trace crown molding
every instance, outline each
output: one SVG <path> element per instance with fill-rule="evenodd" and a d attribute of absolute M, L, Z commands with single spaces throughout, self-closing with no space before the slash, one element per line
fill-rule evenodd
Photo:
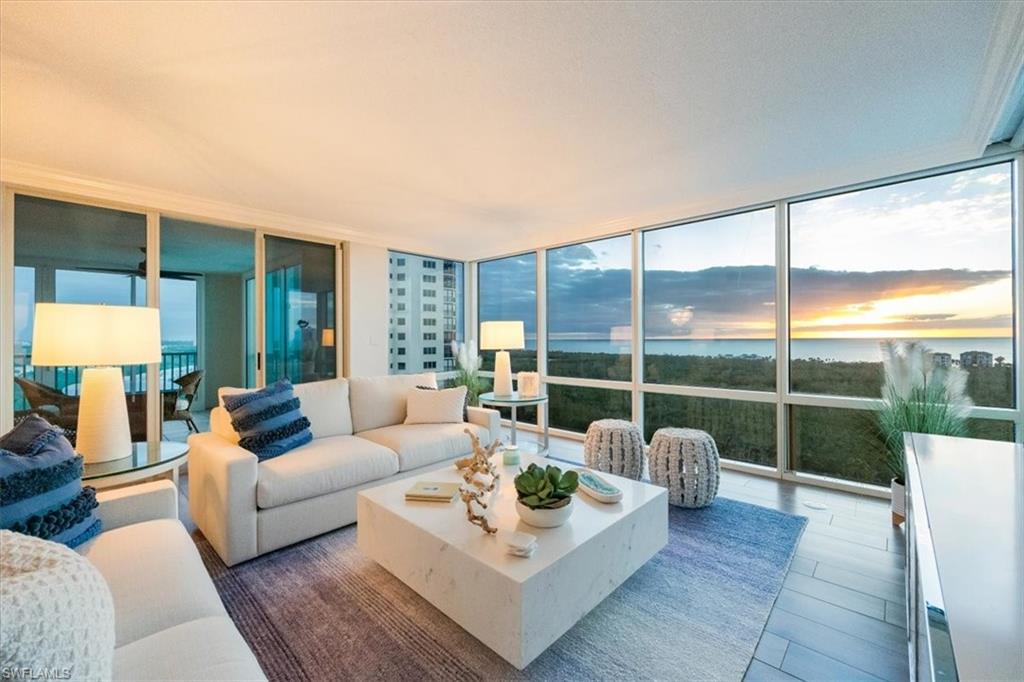
<path fill-rule="evenodd" d="M 420 240 L 386 237 L 342 225 L 229 203 L 62 171 L 5 158 L 0 160 L 0 183 L 17 191 L 42 193 L 57 198 L 64 198 L 141 212 L 154 211 L 180 218 L 234 227 L 265 230 L 269 232 L 342 241 L 352 241 L 379 247 L 427 253 L 431 245 Z"/>
<path fill-rule="evenodd" d="M 968 120 L 966 131 L 974 146 L 973 155 L 980 156 L 991 142 L 992 135 L 1006 107 L 1011 105 L 1010 100 L 1017 77 L 1024 68 L 1024 2 L 1006 2 L 1001 4 L 996 16 L 994 29 L 986 56 L 985 66 L 974 98 L 975 106 Z"/>

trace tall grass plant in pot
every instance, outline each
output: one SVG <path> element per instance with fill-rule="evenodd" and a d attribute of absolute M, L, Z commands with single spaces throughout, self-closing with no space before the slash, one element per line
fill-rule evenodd
<path fill-rule="evenodd" d="M 936 365 L 934 353 L 919 341 L 885 341 L 880 345 L 885 378 L 882 393 L 882 406 L 877 415 L 879 429 L 886 448 L 886 463 L 892 475 L 892 519 L 895 526 L 905 518 L 905 455 L 904 432 L 942 435 L 965 436 L 968 432 L 968 417 L 973 403 L 966 393 L 968 373 L 960 367 Z"/>
<path fill-rule="evenodd" d="M 456 374 L 452 382 L 452 386 L 465 386 L 467 390 L 467 404 L 471 406 L 479 406 L 479 396 L 482 392 L 481 379 L 479 372 L 482 365 L 482 357 L 478 354 L 475 342 L 463 343 L 452 341 L 451 346 L 452 352 L 456 359 Z"/>

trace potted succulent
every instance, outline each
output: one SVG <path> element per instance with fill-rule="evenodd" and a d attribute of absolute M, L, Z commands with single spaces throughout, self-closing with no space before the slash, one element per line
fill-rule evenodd
<path fill-rule="evenodd" d="M 531 463 L 526 470 L 521 470 L 514 480 L 517 493 L 516 509 L 521 519 L 527 524 L 538 527 L 549 528 L 561 526 L 570 518 L 573 507 L 573 494 L 578 488 L 578 474 L 574 471 L 563 472 L 560 468 L 551 465 L 544 467 Z"/>
<path fill-rule="evenodd" d="M 936 365 L 932 351 L 917 341 L 901 342 L 886 341 L 881 344 L 885 381 L 882 391 L 882 406 L 878 413 L 878 424 L 887 452 L 886 463 L 893 477 L 891 483 L 891 508 L 893 525 L 897 525 L 905 519 L 905 455 L 903 434 L 907 432 L 957 436 L 966 436 L 968 431 L 968 416 L 973 403 L 966 394 L 968 373 L 960 367 Z"/>

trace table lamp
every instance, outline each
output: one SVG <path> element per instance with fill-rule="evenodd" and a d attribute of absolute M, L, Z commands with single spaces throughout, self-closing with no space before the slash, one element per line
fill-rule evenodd
<path fill-rule="evenodd" d="M 132 455 L 132 443 L 122 370 L 119 366 L 154 363 L 161 361 L 161 347 L 159 310 L 155 308 L 128 306 L 39 303 L 35 308 L 31 364 L 41 366 L 87 366 L 82 374 L 77 426 L 76 449 L 88 463 L 118 459 Z"/>
<path fill-rule="evenodd" d="M 495 396 L 510 396 L 513 392 L 511 366 L 509 350 L 517 350 L 525 348 L 524 331 L 524 323 L 520 321 L 490 321 L 481 323 L 480 336 L 480 350 L 495 350 L 494 391 Z"/>

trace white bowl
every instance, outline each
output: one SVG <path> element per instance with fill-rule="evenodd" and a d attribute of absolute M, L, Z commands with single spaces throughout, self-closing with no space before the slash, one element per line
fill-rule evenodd
<path fill-rule="evenodd" d="M 524 505 L 517 499 L 516 504 L 516 509 L 522 521 L 531 526 L 543 528 L 552 528 L 560 526 L 567 522 L 572 513 L 574 505 L 574 499 L 570 497 L 570 502 L 566 505 L 562 507 L 554 509 L 532 509 Z"/>

